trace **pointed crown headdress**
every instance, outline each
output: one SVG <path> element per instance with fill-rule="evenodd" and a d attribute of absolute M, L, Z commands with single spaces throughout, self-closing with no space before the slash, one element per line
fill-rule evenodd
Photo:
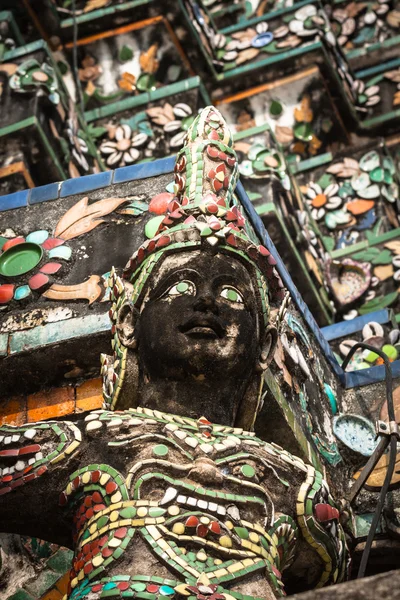
<path fill-rule="evenodd" d="M 276 261 L 267 249 L 259 243 L 249 223 L 240 210 L 239 203 L 234 194 L 238 176 L 238 163 L 231 133 L 221 114 L 214 107 L 210 106 L 202 110 L 188 130 L 184 146 L 177 155 L 174 171 L 175 179 L 174 189 L 175 195 L 168 204 L 165 214 L 154 218 L 156 229 L 155 235 L 143 243 L 130 259 L 124 269 L 122 278 L 133 285 L 128 299 L 135 307 L 140 308 L 146 289 L 146 283 L 153 269 L 160 264 L 165 256 L 175 252 L 204 249 L 231 254 L 252 270 L 256 277 L 262 316 L 266 327 L 268 323 L 270 303 L 277 304 L 283 300 L 285 292 L 283 284 L 275 268 Z M 124 284 L 112 269 L 109 283 L 112 303 L 110 314 L 112 324 L 113 346 L 114 354 L 113 358 L 102 355 L 103 394 L 106 408 L 115 409 L 121 388 L 126 362 L 126 351 L 119 339 L 116 325 L 119 308 L 128 300 Z"/>

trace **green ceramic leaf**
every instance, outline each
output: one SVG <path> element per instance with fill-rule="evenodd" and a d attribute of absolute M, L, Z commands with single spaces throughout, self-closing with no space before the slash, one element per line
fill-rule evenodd
<path fill-rule="evenodd" d="M 65 75 L 68 71 L 68 65 L 63 61 L 59 61 L 58 60 L 57 65 L 62 75 Z"/>
<path fill-rule="evenodd" d="M 144 73 L 139 76 L 139 77 L 136 84 L 137 89 L 142 92 L 145 92 L 155 88 L 155 86 L 156 80 L 154 75 L 149 73 Z"/>
<path fill-rule="evenodd" d="M 122 62 L 126 62 L 132 59 L 133 55 L 133 53 L 132 49 L 128 46 L 124 45 L 120 51 L 119 56 L 119 60 Z"/>
<path fill-rule="evenodd" d="M 364 250 L 353 255 L 351 256 L 354 260 L 366 262 L 370 262 L 376 258 L 381 252 L 378 248 L 369 248 L 365 250 Z"/>
<path fill-rule="evenodd" d="M 336 182 L 334 176 L 328 173 L 324 173 L 318 180 L 317 183 L 323 190 L 331 184 Z"/>
<path fill-rule="evenodd" d="M 277 44 L 278 42 L 274 40 L 275 41 L 273 41 L 267 45 L 261 48 L 261 51 L 270 54 L 276 54 L 281 53 L 286 49 L 282 48 L 277 48 Z"/>
<path fill-rule="evenodd" d="M 99 126 L 95 127 L 92 123 L 88 125 L 88 129 L 91 136 L 96 139 L 107 133 L 107 129 L 104 127 Z"/>
<path fill-rule="evenodd" d="M 373 265 L 380 265 L 391 264 L 392 260 L 392 256 L 391 252 L 387 249 L 383 249 L 385 250 L 380 251 L 378 255 L 371 261 Z"/>
<path fill-rule="evenodd" d="M 398 292 L 396 291 L 391 293 L 384 296 L 380 296 L 373 299 L 361 306 L 359 310 L 360 315 L 367 314 L 371 312 L 385 308 L 389 306 L 395 302 L 398 296 Z"/>
<path fill-rule="evenodd" d="M 335 241 L 333 237 L 327 236 L 323 236 L 323 242 L 326 249 L 329 252 L 333 251 L 335 246 Z"/>

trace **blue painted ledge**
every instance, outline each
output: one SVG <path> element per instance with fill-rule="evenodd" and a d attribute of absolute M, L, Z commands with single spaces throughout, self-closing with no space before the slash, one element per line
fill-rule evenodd
<path fill-rule="evenodd" d="M 48 184 L 30 189 L 19 191 L 11 194 L 0 196 L 0 212 L 36 204 L 43 202 L 51 201 L 77 194 L 85 193 L 106 187 L 113 184 L 122 183 L 134 180 L 153 177 L 173 172 L 176 157 L 173 156 L 152 161 L 120 168 L 113 170 L 58 182 Z"/>
<path fill-rule="evenodd" d="M 349 321 L 344 321 L 321 328 L 321 332 L 327 341 L 331 341 L 346 336 L 351 335 L 362 330 L 366 324 L 372 321 L 382 324 L 387 323 L 392 320 L 391 310 L 386 309 L 385 309 L 357 317 Z"/>

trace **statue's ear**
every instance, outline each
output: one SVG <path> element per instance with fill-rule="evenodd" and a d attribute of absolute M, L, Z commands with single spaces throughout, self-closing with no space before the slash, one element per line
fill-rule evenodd
<path fill-rule="evenodd" d="M 271 362 L 274 356 L 277 343 L 278 334 L 276 327 L 269 325 L 264 333 L 262 342 L 261 349 L 258 361 L 258 371 L 265 371 Z"/>
<path fill-rule="evenodd" d="M 119 310 L 117 322 L 117 330 L 120 341 L 126 347 L 133 349 L 137 347 L 139 336 L 139 320 L 140 312 L 129 302 L 125 302 Z"/>

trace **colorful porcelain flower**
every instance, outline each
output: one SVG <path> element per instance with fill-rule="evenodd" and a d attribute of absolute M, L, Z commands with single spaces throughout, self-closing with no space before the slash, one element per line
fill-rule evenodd
<path fill-rule="evenodd" d="M 95 81 L 101 75 L 102 71 L 101 65 L 97 64 L 96 59 L 92 56 L 88 55 L 84 57 L 81 63 L 82 67 L 78 71 L 79 76 L 79 80 L 86 83 Z"/>
<path fill-rule="evenodd" d="M 64 245 L 65 240 L 51 236 L 47 230 L 39 230 L 31 233 L 25 237 L 21 236 L 16 236 L 12 238 L 0 238 L 0 279 L 8 283 L 0 283 L 0 305 L 6 305 L 13 299 L 19 301 L 29 297 L 34 290 L 40 290 L 50 282 L 50 275 L 56 274 L 62 267 L 62 263 L 53 261 L 53 259 L 69 260 L 71 256 L 71 248 Z"/>
<path fill-rule="evenodd" d="M 316 35 L 319 30 L 319 26 L 324 24 L 323 18 L 322 21 L 317 13 L 317 9 L 314 5 L 310 4 L 302 7 L 295 12 L 294 17 L 296 17 L 289 22 L 289 31 L 299 37 L 310 37 Z"/>
<path fill-rule="evenodd" d="M 209 584 L 207 585 L 199 584 L 196 586 L 187 586 L 187 590 L 196 596 L 197 600 L 225 600 L 225 595 L 217 593 L 218 586 L 215 584 Z"/>
<path fill-rule="evenodd" d="M 359 79 L 355 81 L 354 87 L 357 94 L 357 103 L 360 108 L 373 106 L 379 103 L 381 99 L 379 94 L 380 90 L 379 85 L 371 85 L 367 86 L 363 81 Z"/>
<path fill-rule="evenodd" d="M 129 125 L 125 124 L 121 124 L 116 127 L 109 127 L 109 140 L 104 141 L 100 146 L 99 150 L 103 155 L 107 156 L 106 163 L 109 167 L 122 166 L 133 163 L 140 157 L 140 149 L 144 146 L 148 140 L 148 135 L 144 133 L 134 133 Z"/>
<path fill-rule="evenodd" d="M 163 106 L 158 106 L 151 108 L 146 111 L 152 123 L 163 127 L 164 132 L 170 134 L 174 134 L 168 143 L 171 148 L 179 148 L 183 145 L 187 131 L 194 120 L 195 116 L 193 114 L 192 109 L 187 103 L 179 103 L 173 106 L 166 102 Z"/>
<path fill-rule="evenodd" d="M 73 118 L 69 118 L 67 121 L 67 125 L 66 132 L 69 142 L 71 150 L 72 155 L 77 164 L 82 168 L 84 172 L 88 172 L 90 167 L 87 160 L 85 155 L 89 152 L 87 144 L 80 133 L 78 120 L 77 120 L 76 116 Z"/>
<path fill-rule="evenodd" d="M 342 199 L 337 194 L 339 190 L 339 185 L 335 183 L 328 185 L 324 191 L 319 184 L 312 182 L 309 185 L 306 193 L 307 197 L 307 201 L 311 208 L 311 212 L 312 216 L 315 220 L 319 221 L 325 216 L 327 211 L 333 211 L 338 209 L 342 203 Z"/>

